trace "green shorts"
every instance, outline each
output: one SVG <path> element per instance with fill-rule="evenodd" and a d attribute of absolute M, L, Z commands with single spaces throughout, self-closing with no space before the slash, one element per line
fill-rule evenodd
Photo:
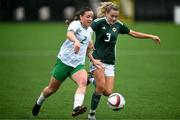
<path fill-rule="evenodd" d="M 58 58 L 56 64 L 55 64 L 53 69 L 51 73 L 52 73 L 52 76 L 56 78 L 58 80 L 62 82 L 68 77 L 71 77 L 73 74 L 82 69 L 86 69 L 84 67 L 84 65 L 79 65 L 75 68 L 72 67 L 65 64 Z"/>

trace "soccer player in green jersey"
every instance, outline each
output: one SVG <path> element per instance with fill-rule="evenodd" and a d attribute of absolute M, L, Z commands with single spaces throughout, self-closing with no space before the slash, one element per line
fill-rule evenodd
<path fill-rule="evenodd" d="M 118 35 L 121 34 L 126 34 L 136 38 L 140 38 L 144 39 L 145 38 L 149 38 L 159 45 L 161 39 L 157 36 L 143 33 L 134 31 L 130 29 L 121 22 L 118 19 L 119 12 L 118 7 L 117 5 L 111 2 L 105 2 L 100 4 L 100 6 L 98 10 L 99 13 L 97 14 L 98 18 L 94 20 L 91 26 L 94 32 L 96 37 L 94 45 L 95 49 L 92 54 L 93 55 L 89 54 L 89 56 L 91 60 L 90 73 L 91 71 L 95 80 L 96 88 L 95 86 L 95 91 L 92 96 L 91 103 L 91 108 L 88 115 L 88 119 L 91 120 L 96 120 L 95 113 L 96 113 L 96 109 L 100 100 L 101 95 L 108 96 L 112 93 L 114 84 L 114 71 L 115 65 L 114 67 L 115 61 L 115 47 Z"/>
<path fill-rule="evenodd" d="M 92 22 L 93 18 L 93 12 L 90 8 L 86 7 L 82 9 L 81 9 L 75 17 L 75 20 L 74 20 L 69 24 L 67 32 L 67 37 L 66 41 L 62 45 L 58 55 L 57 56 L 57 61 L 52 71 L 52 75 L 48 86 L 43 89 L 32 110 L 32 115 L 37 116 L 43 103 L 47 97 L 48 98 L 51 95 L 56 92 L 66 78 L 69 77 L 77 84 L 77 88 L 74 97 L 74 105 L 73 109 L 72 116 L 76 116 L 82 113 L 86 112 L 87 108 L 81 104 L 83 104 L 83 103 L 86 90 L 87 77 L 87 73 L 84 67 L 85 61 L 86 53 L 91 46 L 93 46 L 91 40 L 92 32 L 93 32 L 91 27 L 90 26 Z"/>

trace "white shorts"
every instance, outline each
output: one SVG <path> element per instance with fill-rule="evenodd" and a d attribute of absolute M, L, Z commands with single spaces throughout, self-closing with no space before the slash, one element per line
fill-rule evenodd
<path fill-rule="evenodd" d="M 115 74 L 114 75 L 115 71 L 114 73 L 115 66 L 116 65 L 114 65 L 103 63 L 105 71 L 104 72 L 105 76 L 114 76 Z M 92 72 L 97 69 L 96 65 L 95 67 L 91 62 L 90 65 L 90 72 Z"/>

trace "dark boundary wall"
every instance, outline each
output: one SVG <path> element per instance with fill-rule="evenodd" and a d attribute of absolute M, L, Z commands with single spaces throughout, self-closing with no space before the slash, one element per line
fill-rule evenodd
<path fill-rule="evenodd" d="M 180 5 L 180 0 L 135 0 L 135 20 L 150 21 L 173 21 L 173 16 L 174 6 L 179 5 Z"/>
<path fill-rule="evenodd" d="M 43 6 L 47 6 L 50 8 L 51 12 L 51 17 L 50 21 L 56 21 L 63 20 L 63 9 L 68 6 L 72 6 L 76 8 L 77 9 L 81 8 L 83 6 L 89 6 L 89 0 L 0 0 L 0 21 L 14 21 L 14 10 L 19 7 L 21 6 L 24 7 L 25 11 L 25 21 L 37 21 L 38 19 L 38 12 L 39 8 Z"/>
<path fill-rule="evenodd" d="M 51 11 L 50 12 L 51 16 L 50 21 L 58 21 L 63 20 L 63 9 L 68 6 L 72 6 L 78 9 L 79 8 L 80 8 L 83 6 L 89 6 L 89 0 L 0 0 L 0 21 L 14 21 L 14 11 L 17 7 L 22 6 L 24 7 L 25 11 L 25 20 L 23 21 L 38 21 L 38 9 L 43 6 L 47 6 L 49 7 Z M 180 5 L 180 0 L 134 0 L 135 2 L 135 20 L 150 21 L 161 21 L 159 20 L 168 21 L 173 21 L 173 10 L 175 5 Z"/>

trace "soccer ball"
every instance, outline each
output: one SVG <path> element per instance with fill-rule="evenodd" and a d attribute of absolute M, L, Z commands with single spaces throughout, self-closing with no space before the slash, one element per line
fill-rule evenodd
<path fill-rule="evenodd" d="M 108 98 L 107 103 L 108 107 L 112 109 L 113 110 L 119 110 L 123 108 L 125 104 L 125 100 L 123 96 L 121 94 L 117 93 L 112 93 Z"/>

